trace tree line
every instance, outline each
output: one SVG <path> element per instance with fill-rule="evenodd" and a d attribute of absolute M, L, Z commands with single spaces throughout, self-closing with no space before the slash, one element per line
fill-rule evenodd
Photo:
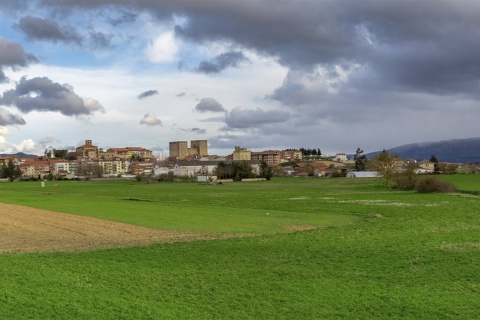
<path fill-rule="evenodd" d="M 260 166 L 260 172 L 257 174 L 250 163 L 246 161 L 229 163 L 231 162 L 220 162 L 218 164 L 216 170 L 216 174 L 218 179 L 227 179 L 240 180 L 246 178 L 253 178 L 258 177 L 265 178 L 268 180 L 270 180 L 273 174 L 273 170 L 267 163 L 263 161 Z"/>

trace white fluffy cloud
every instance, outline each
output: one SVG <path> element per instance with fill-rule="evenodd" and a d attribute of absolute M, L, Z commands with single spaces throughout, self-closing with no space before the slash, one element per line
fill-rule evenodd
<path fill-rule="evenodd" d="M 148 125 L 151 126 L 160 126 L 162 123 L 160 119 L 157 119 L 155 114 L 147 113 L 144 117 L 140 122 L 142 124 Z"/>
<path fill-rule="evenodd" d="M 151 41 L 148 45 L 146 49 L 146 54 L 150 62 L 157 63 L 161 63 L 174 61 L 179 48 L 179 46 L 174 34 L 172 31 L 168 31 L 161 34 Z"/>
<path fill-rule="evenodd" d="M 19 144 L 12 144 L 12 145 L 17 152 L 26 152 L 24 153 L 32 152 L 36 151 L 36 146 L 34 141 L 30 139 L 29 139 L 21 141 Z"/>

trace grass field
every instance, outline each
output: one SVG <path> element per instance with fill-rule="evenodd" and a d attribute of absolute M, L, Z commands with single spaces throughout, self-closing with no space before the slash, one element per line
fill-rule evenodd
<path fill-rule="evenodd" d="M 355 179 L 304 179 L 290 178 L 265 182 L 235 183 L 211 186 L 194 183 L 80 182 L 61 182 L 54 188 L 48 181 L 43 189 L 39 183 L 0 183 L 0 202 L 18 204 L 62 212 L 86 215 L 160 229 L 253 234 L 258 236 L 72 253 L 0 254 L 0 319 L 477 319 L 480 308 L 480 197 L 467 194 L 423 194 L 385 189 L 380 181 Z M 479 175 L 448 179 L 462 190 L 479 191 Z M 303 232 L 291 230 L 314 228 Z"/>

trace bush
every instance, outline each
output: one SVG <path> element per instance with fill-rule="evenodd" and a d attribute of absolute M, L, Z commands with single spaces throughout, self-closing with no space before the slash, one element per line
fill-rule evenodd
<path fill-rule="evenodd" d="M 397 189 L 407 190 L 411 190 L 415 188 L 416 184 L 416 181 L 413 181 L 407 177 L 403 175 L 399 175 L 394 177 L 394 183 L 392 186 L 392 188 Z"/>
<path fill-rule="evenodd" d="M 168 174 L 160 174 L 159 178 L 158 176 L 158 181 L 161 182 L 173 182 L 175 179 L 173 172 L 169 172 Z"/>
<path fill-rule="evenodd" d="M 393 183 L 392 188 L 396 188 L 406 190 L 410 190 L 414 189 L 417 183 L 417 176 L 415 172 L 415 166 L 411 165 L 408 165 L 405 171 L 398 173 L 393 176 Z"/>
<path fill-rule="evenodd" d="M 431 193 L 435 192 L 444 193 L 449 193 L 456 192 L 458 191 L 456 187 L 450 183 L 440 180 L 437 178 L 430 177 L 425 179 L 419 180 L 415 187 L 416 191 L 422 193 Z"/>

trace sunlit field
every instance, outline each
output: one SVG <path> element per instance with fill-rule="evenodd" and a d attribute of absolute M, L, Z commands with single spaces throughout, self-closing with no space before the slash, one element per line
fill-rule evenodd
<path fill-rule="evenodd" d="M 368 179 L 328 179 L 278 178 L 271 181 L 232 183 L 212 186 L 198 183 L 86 182 L 60 181 L 57 188 L 47 181 L 42 189 L 40 182 L 0 183 L 0 202 L 89 216 L 164 230 L 227 233 L 243 235 L 235 238 L 156 244 L 147 246 L 76 252 L 1 254 L 0 310 L 2 319 L 328 319 L 476 319 L 480 308 L 480 198 L 472 194 L 420 194 L 415 192 L 386 189 L 381 181 Z M 468 180 L 449 178 L 462 190 L 479 190 L 477 176 L 469 176 Z"/>

